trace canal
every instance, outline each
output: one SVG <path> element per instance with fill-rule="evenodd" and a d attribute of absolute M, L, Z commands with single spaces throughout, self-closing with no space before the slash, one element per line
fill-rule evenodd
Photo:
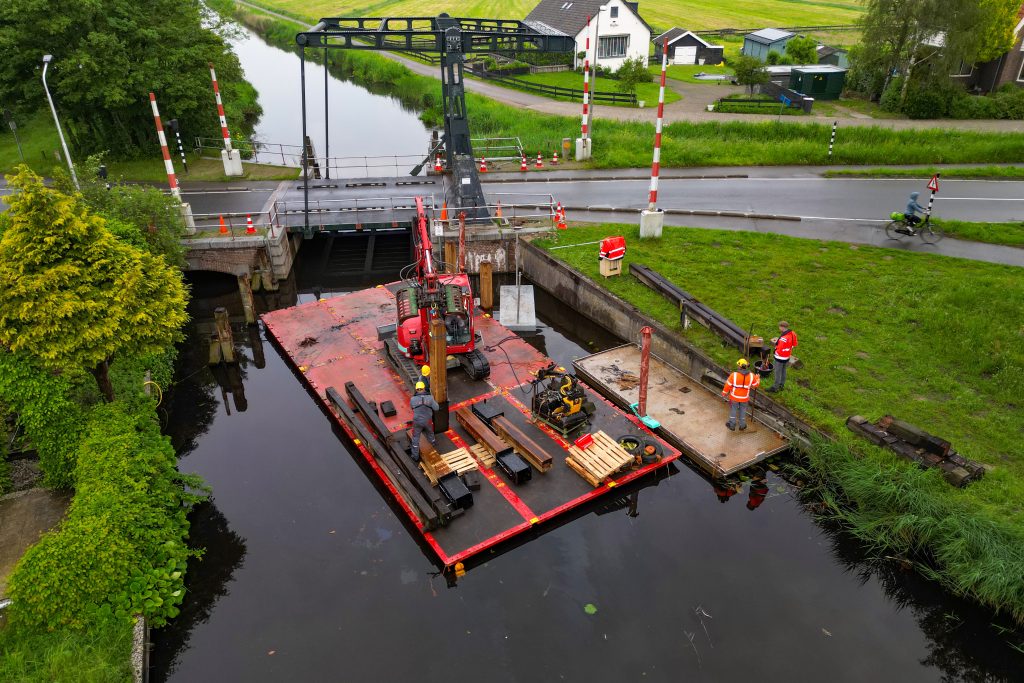
<path fill-rule="evenodd" d="M 614 680 L 676 681 L 819 680 L 1020 680 L 1024 657 L 1008 645 L 1022 640 L 989 612 L 956 599 L 893 559 L 869 557 L 862 546 L 818 519 L 787 480 L 767 472 L 768 497 L 758 506 L 747 482 L 731 496 L 683 464 L 638 493 L 637 517 L 613 506 L 591 512 L 475 568 L 451 588 L 403 526 L 262 331 L 235 329 L 242 361 L 234 371 L 208 369 L 205 342 L 214 307 L 223 306 L 241 316 L 235 279 L 200 272 L 192 277 L 192 319 L 162 418 L 180 456 L 180 470 L 199 473 L 214 491 L 210 502 L 192 512 L 192 542 L 206 549 L 203 558 L 189 563 L 188 592 L 179 619 L 153 634 L 152 681 L 375 681 L 472 679 L 489 681 Z M 277 293 L 256 296 L 262 312 L 396 279 L 397 271 L 361 281 L 348 277 L 344 259 L 324 258 L 324 244 L 315 239 L 300 249 L 294 274 Z M 541 292 L 537 302 L 542 328 L 529 340 L 561 364 L 622 342 Z M 339 154 L 407 151 L 375 145 L 384 121 L 397 121 L 395 131 L 422 148 L 423 128 L 391 100 L 393 120 L 366 113 L 374 96 L 352 85 L 345 115 L 366 128 L 339 133 Z M 269 119 L 279 103 L 294 98 L 297 70 L 279 65 L 294 57 L 249 36 L 238 49 L 248 76 L 258 72 L 277 83 L 266 87 L 253 77 Z M 259 133 L 294 137 L 294 111 Z"/>

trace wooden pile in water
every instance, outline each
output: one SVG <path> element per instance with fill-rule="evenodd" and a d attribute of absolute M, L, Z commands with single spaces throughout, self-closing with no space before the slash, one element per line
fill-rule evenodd
<path fill-rule="evenodd" d="M 984 466 L 957 453 L 948 441 L 928 433 L 916 426 L 887 415 L 873 424 L 858 414 L 847 419 L 847 425 L 850 430 L 877 445 L 891 450 L 906 459 L 917 463 L 923 469 L 935 467 L 943 470 L 945 479 L 954 486 L 962 487 L 983 477 L 985 473 Z"/>

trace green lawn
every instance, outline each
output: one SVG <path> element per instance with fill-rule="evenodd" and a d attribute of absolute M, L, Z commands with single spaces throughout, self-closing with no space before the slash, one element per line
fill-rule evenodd
<path fill-rule="evenodd" d="M 534 83 L 582 90 L 583 85 L 582 75 L 574 71 L 522 75 L 514 77 Z M 655 76 L 655 71 L 652 67 L 652 81 L 648 83 L 642 83 L 637 86 L 637 101 L 645 101 L 645 107 L 652 107 L 657 105 L 659 93 L 659 84 L 653 80 Z M 612 79 L 598 77 L 590 83 L 593 92 L 619 93 L 616 87 L 618 82 Z M 665 103 L 670 103 L 681 99 L 680 95 L 666 86 Z M 595 106 L 612 106 L 607 103 L 597 102 Z M 656 71 L 660 79 L 660 66 Z M 630 105 L 614 105 L 618 106 L 632 106 Z"/>
<path fill-rule="evenodd" d="M 695 30 L 719 28 L 748 28 L 766 26 L 801 26 L 855 24 L 862 14 L 861 4 L 854 0 L 645 0 L 640 6 L 641 16 L 659 32 L 677 26 Z M 352 0 L 345 5 L 343 14 L 349 16 L 432 16 L 446 11 L 454 16 L 523 18 L 537 5 L 536 0 L 507 0 L 501 3 L 481 0 L 458 1 L 454 0 Z M 322 17 L 339 15 L 339 4 L 334 0 L 254 0 L 257 4 L 314 21 Z"/>
<path fill-rule="evenodd" d="M 57 161 L 53 152 L 60 149 L 60 143 L 52 117 L 48 110 L 42 110 L 32 115 L 26 116 L 15 115 L 25 163 L 29 164 L 37 173 L 46 174 Z M 14 135 L 6 124 L 0 121 L 0 173 L 8 172 L 22 162 Z"/>
<path fill-rule="evenodd" d="M 930 178 L 940 171 L 943 179 L 1019 179 L 1024 178 L 1024 167 L 1018 166 L 972 166 L 974 167 L 950 168 L 891 168 L 883 167 L 863 169 L 854 169 L 832 170 L 825 172 L 824 177 L 857 177 L 880 178 Z"/>
<path fill-rule="evenodd" d="M 723 63 L 722 65 L 672 65 L 667 67 L 667 77 L 674 80 L 705 85 L 717 85 L 722 84 L 727 85 L 731 84 L 729 80 L 720 81 L 714 80 L 700 80 L 693 77 L 699 73 L 732 75 L 732 69 Z"/>
<path fill-rule="evenodd" d="M 629 245 L 626 261 L 650 265 L 707 304 L 757 335 L 772 336 L 776 321 L 787 318 L 801 339 L 796 352 L 806 366 L 793 371 L 779 402 L 836 437 L 877 469 L 891 467 L 894 458 L 855 438 L 845 427 L 846 416 L 860 414 L 874 419 L 889 412 L 950 440 L 963 455 L 995 467 L 983 480 L 961 491 L 946 485 L 936 472 L 920 473 L 901 465 L 892 470 L 915 480 L 912 491 L 894 494 L 877 532 L 905 514 L 902 540 L 909 548 L 919 543 L 941 559 L 971 554 L 970 561 L 943 577 L 950 584 L 994 605 L 1012 609 L 1024 620 L 1024 440 L 1020 398 L 1024 391 L 1024 347 L 1020 313 L 1024 308 L 1024 279 L 1019 268 L 870 247 L 762 234 L 667 227 L 663 239 L 639 241 L 637 225 L 575 226 L 557 238 L 562 244 L 590 243 L 610 234 L 624 234 Z M 600 279 L 594 245 L 560 249 L 551 253 L 700 346 L 726 368 L 734 363 L 738 353 L 698 326 L 682 331 L 675 307 L 630 276 Z M 928 519 L 924 509 L 901 509 L 903 503 L 955 510 L 948 519 Z M 976 575 L 1012 556 L 1017 564 L 1003 576 Z M 883 499 L 881 489 L 859 493 L 863 505 Z M 912 503 L 904 501 L 925 486 L 928 495 Z M 880 488 L 891 484 L 885 474 L 876 483 Z M 959 537 L 964 528 L 977 537 Z M 1006 533 L 1017 539 L 1007 548 Z"/>
<path fill-rule="evenodd" d="M 244 177 L 226 177 L 223 172 L 223 164 L 220 159 L 198 158 L 189 154 L 189 173 L 186 174 L 179 158 L 174 157 L 175 169 L 179 182 L 196 181 L 220 181 L 225 182 L 247 180 L 285 180 L 297 178 L 299 174 L 299 168 L 286 167 L 243 162 Z M 167 180 L 166 172 L 161 157 L 152 159 L 128 161 L 115 161 L 108 164 L 109 172 L 112 177 L 122 177 L 128 180 L 155 182 L 159 183 Z"/>

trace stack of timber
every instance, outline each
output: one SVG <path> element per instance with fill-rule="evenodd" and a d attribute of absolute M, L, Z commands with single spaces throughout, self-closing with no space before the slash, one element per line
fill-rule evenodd
<path fill-rule="evenodd" d="M 569 455 L 566 459 L 566 464 L 590 484 L 595 487 L 601 486 L 608 477 L 623 469 L 634 462 L 634 457 L 626 451 L 616 442 L 603 431 L 593 433 L 593 443 L 585 449 L 572 445 L 569 449 Z"/>
<path fill-rule="evenodd" d="M 630 273 L 639 281 L 662 295 L 679 308 L 682 327 L 687 328 L 692 320 L 716 333 L 728 344 L 746 352 L 750 349 L 759 350 L 763 345 L 763 341 L 758 337 L 748 337 L 748 333 L 731 321 L 699 301 L 691 294 L 680 288 L 658 272 L 641 264 L 630 263 Z"/>
<path fill-rule="evenodd" d="M 516 454 L 512 446 L 496 433 L 469 407 L 464 407 L 456 411 L 456 418 L 462 426 L 493 458 L 499 469 L 515 484 L 522 484 L 532 479 L 532 473 L 529 466 Z"/>
<path fill-rule="evenodd" d="M 954 450 L 948 441 L 930 434 L 912 424 L 897 419 L 890 415 L 885 416 L 873 424 L 863 417 L 856 415 L 848 418 L 847 425 L 850 430 L 877 445 L 891 450 L 906 459 L 916 463 L 923 469 L 932 468 L 941 468 L 948 483 L 961 488 L 983 477 L 986 471 L 983 465 L 965 458 Z"/>

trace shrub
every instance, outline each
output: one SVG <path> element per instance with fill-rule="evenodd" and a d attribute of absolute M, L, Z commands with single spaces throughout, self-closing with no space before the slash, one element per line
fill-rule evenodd
<path fill-rule="evenodd" d="M 647 64 L 646 59 L 638 56 L 638 57 L 626 59 L 616 72 L 616 78 L 618 79 L 617 88 L 620 92 L 636 94 L 637 85 L 651 82 L 652 76 Z"/>
<path fill-rule="evenodd" d="M 998 118 L 1005 119 L 1020 120 L 1024 119 L 1024 90 L 1012 84 L 1007 84 L 993 95 L 991 98 L 994 102 L 994 116 Z"/>
<path fill-rule="evenodd" d="M 879 103 L 880 108 L 885 111 L 895 113 L 901 111 L 901 100 L 903 79 L 898 77 L 892 79 L 885 88 L 880 98 Z"/>
<path fill-rule="evenodd" d="M 785 55 L 792 60 L 790 63 L 799 64 L 818 64 L 817 43 L 814 39 L 804 36 L 796 36 L 788 41 L 785 48 Z"/>
<path fill-rule="evenodd" d="M 979 96 L 971 96 L 965 94 L 952 100 L 949 104 L 948 115 L 956 119 L 977 119 L 998 118 L 998 107 L 995 99 L 991 97 Z"/>
<path fill-rule="evenodd" d="M 188 528 L 185 505 L 197 499 L 183 491 L 183 483 L 196 484 L 177 472 L 175 452 L 167 439 L 161 435 L 150 401 L 121 401 L 96 407 L 78 451 L 75 472 L 76 495 L 62 525 L 26 552 L 11 579 L 9 592 L 15 603 L 11 609 L 12 624 L 32 628 L 84 627 L 101 618 L 126 619 L 139 612 L 157 627 L 176 615 L 184 593 L 183 577 L 188 557 L 195 555 L 185 544 Z"/>
<path fill-rule="evenodd" d="M 766 63 L 770 65 L 778 65 L 782 58 L 782 54 L 773 50 L 769 51 L 766 57 Z"/>
<path fill-rule="evenodd" d="M 909 89 L 903 105 L 903 111 L 910 119 L 935 119 L 945 117 L 948 110 L 949 97 L 942 87 L 931 86 L 913 87 Z"/>

